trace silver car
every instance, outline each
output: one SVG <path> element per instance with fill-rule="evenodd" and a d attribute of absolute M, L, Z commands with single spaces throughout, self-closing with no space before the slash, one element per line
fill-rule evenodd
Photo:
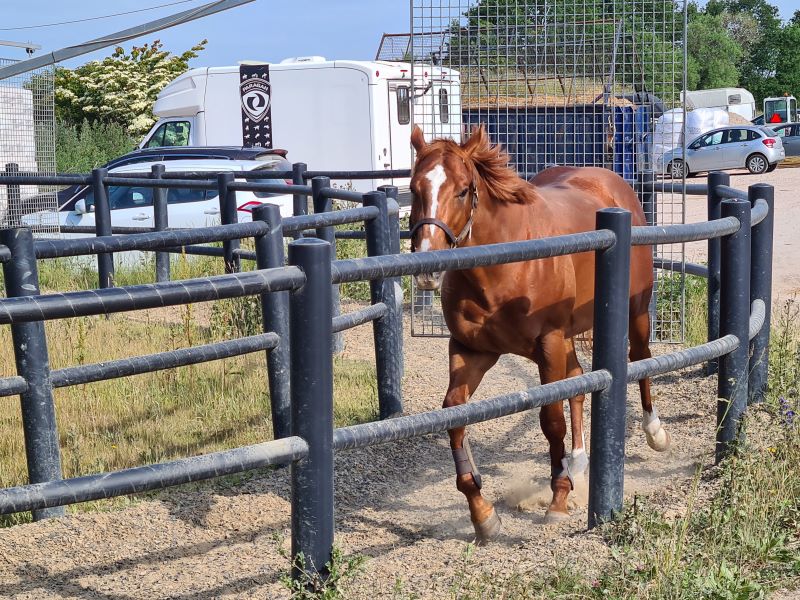
<path fill-rule="evenodd" d="M 689 144 L 684 158 L 682 148 L 675 148 L 658 157 L 656 164 L 657 171 L 676 179 L 706 171 L 746 168 L 752 173 L 759 174 L 774 170 L 780 161 L 785 158 L 785 151 L 780 137 L 768 127 L 748 126 L 729 126 L 704 133 Z"/>

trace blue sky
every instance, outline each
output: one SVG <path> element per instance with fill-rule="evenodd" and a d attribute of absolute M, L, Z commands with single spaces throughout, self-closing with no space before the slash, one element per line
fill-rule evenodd
<path fill-rule="evenodd" d="M 334 59 L 370 59 L 374 56 L 383 32 L 406 32 L 409 28 L 409 0 L 256 0 L 250 4 L 188 24 L 175 27 L 133 42 L 140 43 L 157 38 L 163 41 L 167 50 L 178 51 L 185 50 L 204 38 L 208 39 L 207 49 L 193 62 L 193 66 L 234 64 L 242 59 L 277 61 L 290 56 L 319 55 Z M 98 16 L 163 4 L 171 0 L 12 0 L 2 0 L 3 17 L 0 26 L 0 39 L 39 43 L 45 52 L 82 42 L 160 17 L 203 4 L 205 0 L 200 0 L 147 12 L 91 22 L 39 29 L 9 31 L 3 29 Z M 772 0 L 780 9 L 782 18 L 788 19 L 798 7 L 797 0 Z M 111 49 L 65 63 L 70 67 L 109 54 Z M 0 47 L 0 57 L 25 58 L 21 50 Z"/>

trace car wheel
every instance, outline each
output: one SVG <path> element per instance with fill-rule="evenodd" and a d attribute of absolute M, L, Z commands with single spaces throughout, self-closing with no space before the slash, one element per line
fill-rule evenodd
<path fill-rule="evenodd" d="M 766 172 L 768 172 L 769 173 L 774 171 L 778 167 L 778 163 L 775 163 L 770 165 Z"/>
<path fill-rule="evenodd" d="M 668 169 L 671 179 L 683 179 L 684 175 L 686 169 L 684 161 L 680 159 L 673 159 L 669 164 Z"/>
<path fill-rule="evenodd" d="M 756 153 L 748 157 L 746 162 L 746 166 L 750 173 L 755 174 L 762 174 L 768 171 L 769 165 L 768 161 L 764 155 Z"/>

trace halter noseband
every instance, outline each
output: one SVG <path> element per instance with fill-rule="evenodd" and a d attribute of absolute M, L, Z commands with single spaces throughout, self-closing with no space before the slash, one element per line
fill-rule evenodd
<path fill-rule="evenodd" d="M 446 237 L 451 248 L 458 247 L 458 245 L 464 241 L 471 232 L 474 216 L 474 212 L 478 204 L 478 192 L 477 187 L 473 187 L 472 206 L 468 220 L 464 227 L 458 235 L 455 235 L 451 228 L 444 222 L 439 219 L 431 217 L 427 217 L 420 219 L 414 223 L 410 230 L 410 238 L 413 239 L 417 231 L 425 225 L 432 225 L 442 230 Z"/>

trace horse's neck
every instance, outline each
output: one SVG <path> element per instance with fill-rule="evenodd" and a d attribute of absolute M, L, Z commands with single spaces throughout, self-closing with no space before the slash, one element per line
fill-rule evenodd
<path fill-rule="evenodd" d="M 475 215 L 471 239 L 472 245 L 481 245 L 530 239 L 541 237 L 538 225 L 542 222 L 537 216 L 546 209 L 538 197 L 533 202 L 519 203 L 512 203 L 499 201 L 487 193 L 481 199 Z"/>

